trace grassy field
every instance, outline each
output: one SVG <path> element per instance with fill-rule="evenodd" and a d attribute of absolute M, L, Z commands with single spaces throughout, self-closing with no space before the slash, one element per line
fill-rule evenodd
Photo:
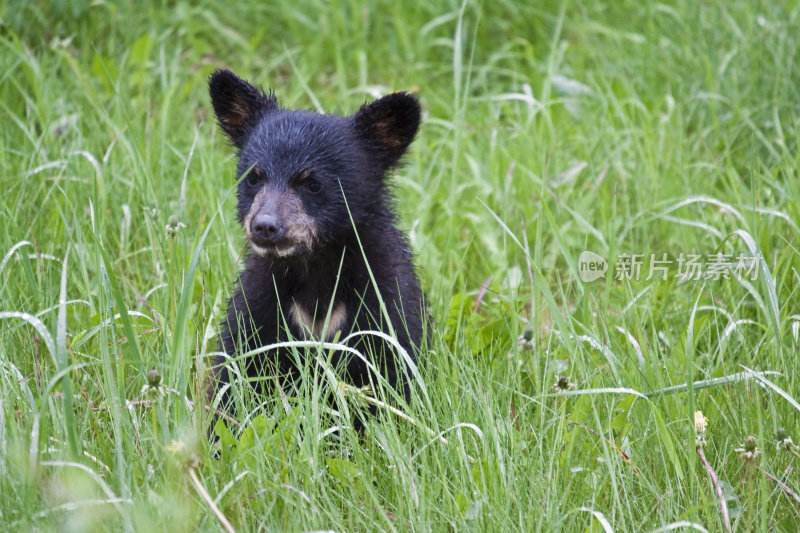
<path fill-rule="evenodd" d="M 789 439 L 800 441 L 800 226 L 800 4 L 795 1 L 554 2 L 358 1 L 112 3 L 81 1 L 0 1 L 0 520 L 12 531 L 216 531 L 228 523 L 237 530 L 725 531 L 795 531 L 800 523 L 800 456 Z M 372 419 L 363 433 L 330 431 L 342 422 L 322 397 L 340 387 L 311 363 L 300 388 L 261 398 L 244 386 L 235 391 L 251 412 L 220 428 L 222 447 L 214 454 L 206 438 L 203 380 L 245 243 L 234 216 L 234 153 L 214 122 L 205 84 L 209 73 L 226 65 L 254 83 L 273 88 L 285 106 L 345 112 L 391 90 L 417 90 L 425 110 L 424 124 L 404 167 L 394 178 L 402 224 L 410 235 L 434 324 L 410 404 Z M 362 400 L 350 394 L 335 406 L 356 409 Z"/>

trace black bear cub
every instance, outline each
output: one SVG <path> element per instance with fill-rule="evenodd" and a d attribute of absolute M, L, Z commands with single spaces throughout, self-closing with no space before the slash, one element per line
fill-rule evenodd
<path fill-rule="evenodd" d="M 329 115 L 280 108 L 273 94 L 266 94 L 227 70 L 218 70 L 210 76 L 209 93 L 219 124 L 238 151 L 238 218 L 243 227 L 250 250 L 232 296 L 221 334 L 222 350 L 233 357 L 259 347 L 292 339 L 333 340 L 338 332 L 343 340 L 353 332 L 372 330 L 393 333 L 412 359 L 423 333 L 422 296 L 406 237 L 396 228 L 387 174 L 396 167 L 417 133 L 421 111 L 417 99 L 408 93 L 396 92 L 363 106 L 352 116 Z M 387 341 L 368 335 L 353 335 L 346 344 L 362 353 L 398 392 L 408 397 L 408 366 Z M 297 361 L 290 350 L 270 350 L 244 361 L 247 377 L 277 378 L 281 384 L 297 375 Z M 335 353 L 333 363 L 351 384 L 361 386 L 378 381 L 367 363 L 349 352 Z M 230 381 L 231 376 L 222 356 L 215 362 L 217 387 Z M 221 409 L 229 409 L 227 395 L 222 395 Z"/>

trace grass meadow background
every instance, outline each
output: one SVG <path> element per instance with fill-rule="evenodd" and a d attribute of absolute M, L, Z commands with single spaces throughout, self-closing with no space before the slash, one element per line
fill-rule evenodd
<path fill-rule="evenodd" d="M 11 530 L 117 531 L 216 531 L 228 524 L 237 530 L 438 531 L 615 531 L 726 530 L 722 499 L 735 531 L 795 531 L 800 523 L 800 458 L 789 439 L 800 441 L 800 374 L 798 370 L 800 223 L 800 5 L 797 1 L 455 1 L 135 2 L 0 1 L 0 521 Z M 408 420 L 382 410 L 362 434 L 330 430 L 341 423 L 321 396 L 338 387 L 311 363 L 301 387 L 265 398 L 236 387 L 251 414 L 228 423 L 216 454 L 207 442 L 202 382 L 244 246 L 234 215 L 234 153 L 214 123 L 206 87 L 208 74 L 225 65 L 256 84 L 274 88 L 282 105 L 345 113 L 390 90 L 418 90 L 426 118 L 405 166 L 394 178 L 398 210 L 412 242 L 434 325 L 429 347 L 422 353 L 411 405 L 399 407 Z M 606 276 L 589 283 L 579 279 L 579 255 L 587 249 L 609 260 Z M 712 273 L 713 258 L 758 258 L 753 270 Z M 616 280 L 625 256 L 642 253 L 642 275 Z M 681 279 L 689 255 L 699 256 L 703 272 Z M 666 275 L 648 276 L 652 256 L 669 261 Z M 694 411 L 709 418 L 705 435 L 695 435 Z M 740 453 L 749 435 L 760 453 Z M 359 399 L 349 396 L 335 406 L 356 408 Z M 704 439 L 705 467 L 695 446 Z M 152 369 L 162 381 L 147 386 Z"/>

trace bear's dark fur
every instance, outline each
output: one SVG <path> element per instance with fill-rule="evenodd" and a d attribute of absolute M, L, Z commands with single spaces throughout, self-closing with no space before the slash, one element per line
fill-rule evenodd
<path fill-rule="evenodd" d="M 282 109 L 275 99 L 226 70 L 218 70 L 210 76 L 209 92 L 220 125 L 238 151 L 238 218 L 245 231 L 250 250 L 234 292 L 221 333 L 221 345 L 225 353 L 233 357 L 259 347 L 292 339 L 332 340 L 339 331 L 342 339 L 352 332 L 368 330 L 392 331 L 413 360 L 423 333 L 422 296 L 406 237 L 396 228 L 387 175 L 398 163 L 414 138 L 420 122 L 420 107 L 416 98 L 407 93 L 393 93 L 361 107 L 352 117 Z M 408 367 L 390 344 L 372 335 L 354 336 L 347 344 L 364 354 L 402 395 L 408 396 Z M 290 350 L 274 350 L 250 358 L 244 363 L 248 377 L 296 377 L 296 362 Z M 344 369 L 344 378 L 357 387 L 377 381 L 363 361 L 344 352 L 334 355 L 333 365 Z M 231 378 L 223 356 L 216 361 L 216 389 Z M 226 394 L 219 403 L 222 409 L 229 408 Z M 382 311 L 376 287 L 385 306 Z"/>

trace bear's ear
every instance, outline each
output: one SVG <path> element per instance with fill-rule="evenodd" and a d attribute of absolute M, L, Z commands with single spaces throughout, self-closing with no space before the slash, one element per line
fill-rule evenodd
<path fill-rule="evenodd" d="M 386 169 L 396 165 L 400 158 L 405 152 L 416 135 L 421 120 L 421 108 L 417 99 L 409 93 L 403 92 L 395 92 L 363 106 L 359 110 L 353 117 L 355 129 L 359 135 L 377 155 Z"/>
<path fill-rule="evenodd" d="M 226 69 L 218 69 L 209 77 L 209 91 L 212 104 L 220 126 L 237 148 L 242 148 L 250 132 L 260 117 L 278 108 L 276 99 L 273 94 L 268 95 Z"/>

